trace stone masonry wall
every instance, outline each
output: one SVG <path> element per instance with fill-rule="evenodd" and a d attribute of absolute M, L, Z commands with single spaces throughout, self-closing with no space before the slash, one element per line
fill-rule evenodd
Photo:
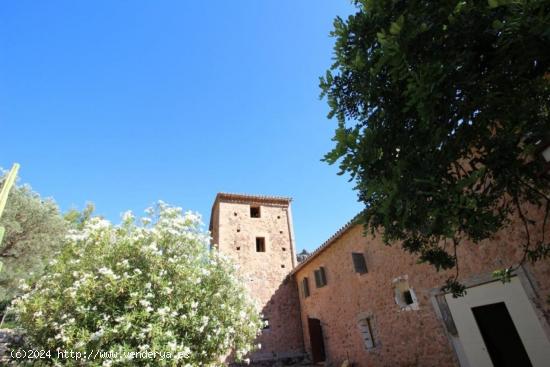
<path fill-rule="evenodd" d="M 213 222 L 218 224 L 217 228 L 213 228 L 213 237 L 218 239 L 218 247 L 220 251 L 232 257 L 240 266 L 239 272 L 244 279 L 251 295 L 260 303 L 263 315 L 269 320 L 269 328 L 264 330 L 258 341 L 263 347 L 252 355 L 252 360 L 276 359 L 303 354 L 303 343 L 297 287 L 293 278 L 288 276 L 293 266 L 294 249 L 291 240 L 291 231 L 287 218 L 289 206 L 260 202 L 251 203 L 243 202 L 226 202 L 220 201 L 217 210 L 217 218 Z M 250 204 L 261 207 L 261 218 L 250 218 Z M 265 252 L 256 252 L 256 237 L 265 237 Z"/>
<path fill-rule="evenodd" d="M 348 358 L 360 367 L 438 366 L 459 366 L 449 339 L 446 335 L 443 322 L 437 317 L 431 298 L 433 290 L 441 287 L 451 272 L 437 272 L 432 266 L 416 263 L 416 257 L 406 253 L 398 246 L 384 246 L 380 237 L 364 236 L 362 225 L 354 225 L 296 272 L 294 276 L 299 285 L 304 276 L 309 278 L 310 297 L 304 298 L 300 289 L 301 315 L 304 332 L 304 344 L 307 352 L 311 354 L 307 317 L 321 319 L 327 360 L 338 365 Z M 494 239 L 477 245 L 466 243 L 460 246 L 459 254 L 461 280 L 482 275 L 486 276 L 496 269 L 506 267 L 518 262 L 522 255 L 522 249 L 518 244 L 523 243 L 524 237 L 519 221 L 515 221 L 509 229 L 496 235 Z M 550 294 L 550 264 L 547 260 L 525 267 L 533 282 L 533 287 L 536 293 L 536 306 L 549 324 L 550 307 L 546 301 Z M 406 277 L 418 300 L 418 310 L 402 310 L 395 300 L 392 280 L 400 277 Z M 371 317 L 376 347 L 367 351 L 357 324 L 359 315 Z M 365 252 L 368 274 L 358 274 L 354 270 L 351 252 Z M 322 266 L 326 269 L 327 285 L 321 288 L 315 286 L 314 270 Z M 550 235 L 550 227 L 546 232 Z"/>

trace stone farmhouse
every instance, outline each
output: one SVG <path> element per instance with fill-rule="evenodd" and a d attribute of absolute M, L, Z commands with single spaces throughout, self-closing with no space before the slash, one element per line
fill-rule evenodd
<path fill-rule="evenodd" d="M 546 260 L 522 266 L 510 282 L 505 284 L 492 278 L 492 271 L 518 262 L 522 255 L 521 244 L 524 236 L 519 220 L 490 240 L 477 245 L 466 243 L 459 247 L 461 281 L 468 287 L 466 296 L 457 299 L 439 290 L 451 273 L 443 271 L 438 272 L 430 265 L 418 264 L 415 257 L 406 253 L 398 246 L 385 246 L 379 236 L 365 235 L 362 226 L 353 220 L 346 224 L 302 262 L 297 264 L 290 198 L 219 193 L 213 205 L 210 224 L 213 245 L 236 261 L 248 289 L 262 306 L 262 312 L 268 324 L 257 341 L 263 346 L 251 356 L 253 361 L 276 360 L 306 355 L 315 363 L 338 366 L 346 362 L 357 367 L 444 366 L 480 367 L 491 366 L 550 366 L 550 263 Z M 550 236 L 550 225 L 545 232 Z"/>

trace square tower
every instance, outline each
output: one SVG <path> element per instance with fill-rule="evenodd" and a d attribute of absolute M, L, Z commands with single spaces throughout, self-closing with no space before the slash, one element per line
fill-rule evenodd
<path fill-rule="evenodd" d="M 263 347 L 251 356 L 253 360 L 269 360 L 303 355 L 303 343 L 297 286 L 289 273 L 296 264 L 296 255 L 293 231 L 290 198 L 265 196 L 218 193 L 212 208 L 210 223 L 210 229 L 212 236 L 212 247 L 229 256 L 239 265 L 239 272 L 250 295 L 258 301 L 268 325 L 263 331 L 258 341 Z"/>

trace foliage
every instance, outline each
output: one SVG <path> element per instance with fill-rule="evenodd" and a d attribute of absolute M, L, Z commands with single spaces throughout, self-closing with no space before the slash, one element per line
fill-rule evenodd
<path fill-rule="evenodd" d="M 92 218 L 95 207 L 94 203 L 88 202 L 85 207 L 82 211 L 77 211 L 79 210 L 73 208 L 63 215 L 64 219 L 74 228 L 79 229 L 83 229 L 86 222 Z"/>
<path fill-rule="evenodd" d="M 33 348 L 47 350 L 100 351 L 112 353 L 112 358 L 91 360 L 57 359 L 58 364 L 95 366 L 102 365 L 124 366 L 145 365 L 170 366 L 174 365 L 197 366 L 220 365 L 219 359 L 232 349 L 239 359 L 253 348 L 252 344 L 262 325 L 259 313 L 244 289 L 230 261 L 218 252 L 208 250 L 209 234 L 201 231 L 200 216 L 190 212 L 181 215 L 181 209 L 160 203 L 155 210 L 151 209 L 139 225 L 130 213 L 125 213 L 121 226 L 114 226 L 101 218 L 92 218 L 86 222 L 81 230 L 72 229 L 62 253 L 48 268 L 47 275 L 38 280 L 33 288 L 14 302 L 14 311 Z M 156 358 L 132 358 L 131 352 L 157 352 Z"/>
<path fill-rule="evenodd" d="M 9 300 L 16 294 L 19 280 L 28 278 L 32 273 L 40 273 L 53 254 L 59 250 L 67 229 L 66 223 L 61 216 L 57 206 L 52 199 L 43 199 L 27 185 L 22 186 L 13 186 L 10 191 L 5 209 L 0 220 L 0 226 L 5 227 L 6 231 L 0 249 L 0 260 L 4 265 L 0 277 L 0 300 Z M 3 183 L 5 176 L 0 179 L 0 186 Z"/>
<path fill-rule="evenodd" d="M 5 177 L 2 184 L 0 191 L 0 217 L 1 217 L 5 207 L 9 193 L 16 179 L 18 170 L 20 166 L 16 163 Z M 4 227 L 0 226 L 0 246 L 2 242 L 5 231 Z M 0 272 L 4 263 L 0 262 Z"/>
<path fill-rule="evenodd" d="M 546 0 L 507 0 L 437 2 L 420 0 L 355 0 L 357 12 L 346 20 L 336 18 L 332 34 L 336 39 L 333 65 L 319 84 L 331 110 L 329 116 L 339 120 L 334 139 L 336 146 L 324 159 L 331 164 L 339 162 L 341 173 L 348 173 L 356 183 L 359 199 L 367 206 L 362 219 L 372 231 L 382 229 L 385 243 L 402 242 L 403 249 L 419 255 L 420 261 L 432 264 L 439 270 L 456 267 L 457 275 L 449 280 L 445 288 L 457 294 L 463 291 L 458 282 L 456 248 L 465 238 L 477 244 L 508 224 L 512 216 L 521 217 L 527 233 L 525 259 L 536 261 L 549 255 L 550 245 L 543 232 L 540 241 L 529 235 L 533 222 L 524 209 L 528 205 L 538 206 L 546 214 L 549 210 L 549 183 L 539 151 L 549 141 L 550 121 L 550 2 Z"/>

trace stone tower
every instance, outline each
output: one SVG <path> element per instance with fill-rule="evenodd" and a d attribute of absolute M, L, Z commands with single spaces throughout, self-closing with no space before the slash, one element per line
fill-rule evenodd
<path fill-rule="evenodd" d="M 261 304 L 262 312 L 268 324 L 258 341 L 263 347 L 252 355 L 252 360 L 269 360 L 297 356 L 303 354 L 303 339 L 297 285 L 289 275 L 296 263 L 296 256 L 293 232 L 290 198 L 218 193 L 212 208 L 210 223 L 210 230 L 212 234 L 212 245 L 231 257 L 239 266 L 239 270 L 249 292 Z"/>

